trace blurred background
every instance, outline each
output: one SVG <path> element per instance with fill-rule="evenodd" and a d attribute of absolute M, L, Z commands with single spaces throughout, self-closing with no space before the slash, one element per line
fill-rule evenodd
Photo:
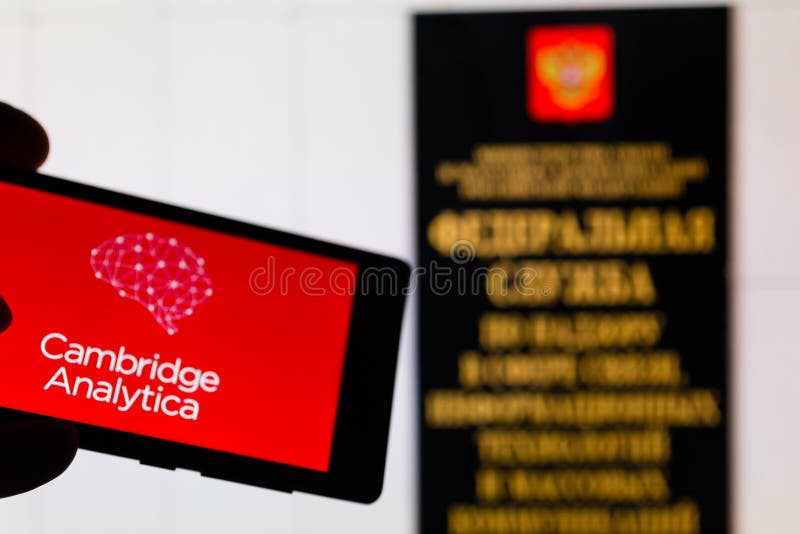
<path fill-rule="evenodd" d="M 483 1 L 429 2 L 403 0 L 0 0 L 0 99 L 22 107 L 43 122 L 51 137 L 52 152 L 43 172 L 413 260 L 413 196 L 411 14 L 416 11 L 565 8 L 563 2 L 508 2 L 494 6 Z M 800 226 L 800 120 L 800 31 L 800 2 L 753 0 L 736 4 L 733 51 L 733 268 L 732 272 L 734 393 L 733 474 L 735 485 L 732 523 L 737 534 L 796 533 L 795 501 L 800 492 L 800 417 L 798 413 L 800 358 L 795 320 L 800 321 L 800 246 L 795 242 Z M 64 476 L 34 492 L 0 502 L 1 532 L 236 532 L 405 534 L 416 532 L 416 392 L 414 384 L 414 313 L 405 323 L 383 498 L 370 507 L 299 494 L 289 495 L 140 465 L 134 461 L 82 451 Z M 656 5 L 642 2 L 572 2 L 573 7 Z"/>

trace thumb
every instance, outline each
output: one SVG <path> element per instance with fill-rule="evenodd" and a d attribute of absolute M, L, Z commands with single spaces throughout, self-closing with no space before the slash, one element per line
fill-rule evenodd
<path fill-rule="evenodd" d="M 10 309 L 8 305 L 0 294 L 0 333 L 4 332 L 10 325 L 12 321 L 12 314 Z"/>
<path fill-rule="evenodd" d="M 78 429 L 70 423 L 47 419 L 35 419 L 18 421 L 0 422 L 0 498 L 18 494 L 31 490 L 51 480 L 61 474 L 73 460 L 78 446 Z M 13 319 L 7 302 L 0 295 L 0 333 L 7 329 Z"/>
<path fill-rule="evenodd" d="M 46 160 L 49 150 L 49 143 L 47 135 L 43 127 L 35 120 L 27 114 L 20 110 L 4 103 L 0 102 L 0 166 L 34 170 L 38 168 Z"/>

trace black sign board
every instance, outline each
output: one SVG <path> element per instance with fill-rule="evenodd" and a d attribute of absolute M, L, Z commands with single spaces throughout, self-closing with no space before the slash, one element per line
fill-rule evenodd
<path fill-rule="evenodd" d="M 420 524 L 422 534 L 601 534 L 606 533 L 679 534 L 728 532 L 727 281 L 728 10 L 721 8 L 516 13 L 426 14 L 415 17 L 415 64 L 418 222 L 421 430 Z"/>

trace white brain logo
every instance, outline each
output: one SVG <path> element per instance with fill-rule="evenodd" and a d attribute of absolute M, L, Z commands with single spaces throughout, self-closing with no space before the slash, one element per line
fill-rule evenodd
<path fill-rule="evenodd" d="M 91 251 L 90 261 L 96 277 L 112 286 L 119 296 L 131 299 L 141 304 L 151 313 L 156 321 L 170 336 L 179 331 L 175 322 L 193 314 L 197 307 L 213 294 L 212 282 L 205 272 L 205 261 L 190 248 L 173 238 L 164 238 L 151 233 L 123 235 L 109 239 Z"/>

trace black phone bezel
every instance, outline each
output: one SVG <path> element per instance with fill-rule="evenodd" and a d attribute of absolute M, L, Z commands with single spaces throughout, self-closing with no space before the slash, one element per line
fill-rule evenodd
<path fill-rule="evenodd" d="M 80 448 L 139 460 L 143 464 L 172 469 L 181 468 L 200 472 L 204 476 L 289 492 L 299 491 L 362 503 L 375 502 L 382 492 L 392 402 L 406 289 L 411 268 L 400 260 L 193 210 L 24 170 L 0 168 L 0 181 L 111 207 L 352 262 L 358 265 L 360 282 L 364 281 L 364 270 L 392 276 L 395 283 L 387 287 L 358 283 L 356 287 L 328 471 L 322 472 L 77 422 L 73 422 L 80 430 Z M 44 415 L 0 408 L 3 419 L 18 419 Z"/>

